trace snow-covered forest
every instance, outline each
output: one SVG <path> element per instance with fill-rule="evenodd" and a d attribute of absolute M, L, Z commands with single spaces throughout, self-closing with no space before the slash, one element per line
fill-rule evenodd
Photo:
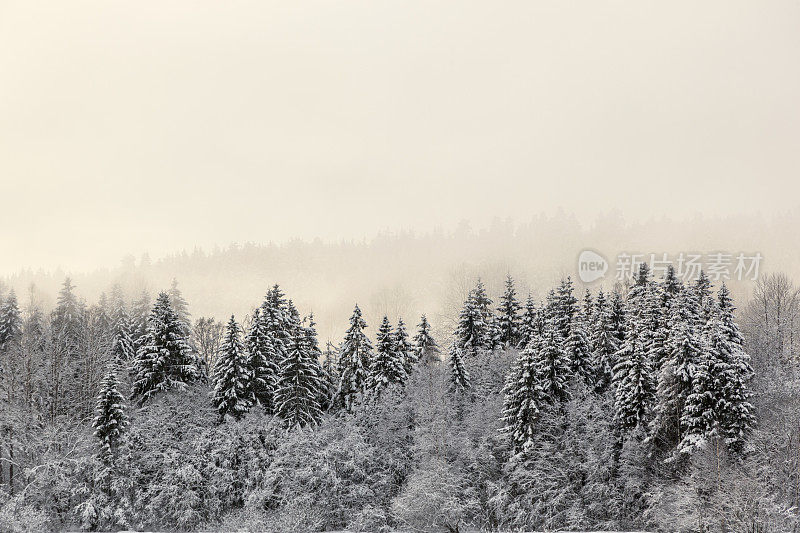
<path fill-rule="evenodd" d="M 797 531 L 800 526 L 800 384 L 797 360 L 800 290 L 783 274 L 759 278 L 749 302 L 734 302 L 725 284 L 713 284 L 705 275 L 684 284 L 670 268 L 662 279 L 654 279 L 644 262 L 629 283 L 580 294 L 566 277 L 540 301 L 520 293 L 510 275 L 498 294 L 490 294 L 477 278 L 449 334 L 440 336 L 427 317 L 388 317 L 369 325 L 356 304 L 339 345 L 319 342 L 312 313 L 305 314 L 277 284 L 267 289 L 261 306 L 223 322 L 193 316 L 176 282 L 157 295 L 128 295 L 117 285 L 90 304 L 66 278 L 52 309 L 7 290 L 0 301 L 0 417 L 0 529 L 6 531 L 151 529 L 190 531 L 520 531 L 524 530 Z"/>

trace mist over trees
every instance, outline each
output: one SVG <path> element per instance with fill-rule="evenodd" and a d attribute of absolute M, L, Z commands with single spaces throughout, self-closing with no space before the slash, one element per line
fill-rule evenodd
<path fill-rule="evenodd" d="M 577 256 L 584 247 L 595 249 L 612 261 L 618 252 L 668 254 L 704 250 L 763 254 L 762 270 L 785 273 L 792 279 L 800 279 L 800 260 L 786 231 L 800 224 L 800 213 L 774 214 L 770 219 L 752 216 L 717 218 L 626 220 L 614 210 L 586 227 L 566 213 L 536 214 L 526 219 L 497 219 L 487 227 L 471 227 L 466 221 L 454 228 L 421 232 L 384 233 L 364 240 L 332 243 L 296 240 L 280 244 L 240 244 L 205 250 L 187 250 L 164 258 L 140 253 L 124 258 L 119 266 L 88 272 L 22 270 L 0 279 L 0 286 L 14 289 L 21 300 L 26 298 L 32 282 L 39 291 L 37 296 L 48 309 L 55 305 L 55 295 L 68 274 L 88 301 L 98 301 L 101 294 L 117 283 L 129 299 L 138 302 L 131 314 L 146 317 L 153 303 L 141 298 L 144 293 L 153 299 L 160 290 L 169 290 L 176 277 L 182 294 L 191 304 L 192 321 L 205 316 L 224 324 L 232 313 L 241 318 L 250 313 L 263 289 L 278 279 L 299 308 L 314 312 L 320 339 L 340 342 L 354 302 L 358 302 L 365 320 L 376 327 L 385 314 L 392 320 L 426 315 L 442 339 L 452 333 L 462 303 L 478 277 L 482 278 L 490 294 L 499 304 L 508 272 L 515 273 L 515 286 L 523 305 L 529 292 L 539 301 L 565 277 L 572 274 L 577 298 L 582 298 L 584 287 L 575 276 Z M 752 282 L 729 281 L 729 289 L 739 302 L 749 298 Z M 609 294 L 616 281 L 611 270 L 601 284 Z"/>
<path fill-rule="evenodd" d="M 56 529 L 288 530 L 421 531 L 510 530 L 795 531 L 798 527 L 800 465 L 796 451 L 800 428 L 800 391 L 796 348 L 800 292 L 787 275 L 764 274 L 739 310 L 726 284 L 714 284 L 703 274 L 685 283 L 670 269 L 657 280 L 643 262 L 630 282 L 610 290 L 578 290 L 568 276 L 539 298 L 524 292 L 511 275 L 504 275 L 493 294 L 481 278 L 465 293 L 449 335 L 439 335 L 426 315 L 369 322 L 355 304 L 340 344 L 320 345 L 313 313 L 304 314 L 278 284 L 268 289 L 260 305 L 220 323 L 206 316 L 194 319 L 177 281 L 156 297 L 115 287 L 89 305 L 69 278 L 64 281 L 52 309 L 45 308 L 33 289 L 22 302 L 10 289 L 0 300 L 0 337 L 2 429 L 0 441 L 0 525 L 11 532 Z"/>

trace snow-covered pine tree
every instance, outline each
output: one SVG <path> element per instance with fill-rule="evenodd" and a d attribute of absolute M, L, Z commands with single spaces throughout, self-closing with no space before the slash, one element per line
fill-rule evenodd
<path fill-rule="evenodd" d="M 393 334 L 395 348 L 401 359 L 406 376 L 410 375 L 414 366 L 418 361 L 416 352 L 409 339 L 408 333 L 402 318 L 398 318 L 398 322 Z"/>
<path fill-rule="evenodd" d="M 367 383 L 368 395 L 373 398 L 378 398 L 383 390 L 389 386 L 395 384 L 404 385 L 407 375 L 403 363 L 403 359 L 397 349 L 391 325 L 389 322 L 388 317 L 384 316 L 377 334 L 375 349 L 375 354 L 371 362 Z"/>
<path fill-rule="evenodd" d="M 716 304 L 713 297 L 711 287 L 711 282 L 703 270 L 701 270 L 697 279 L 691 285 L 691 289 L 694 293 L 694 297 L 697 302 L 698 314 L 697 318 L 698 322 L 698 326 L 701 330 L 714 312 L 714 308 Z"/>
<path fill-rule="evenodd" d="M 539 407 L 543 399 L 543 393 L 538 378 L 537 365 L 539 346 L 538 337 L 534 337 L 520 353 L 504 387 L 504 400 L 502 417 L 503 425 L 502 431 L 510 437 L 514 451 L 519 452 L 525 449 L 532 440 L 535 432 L 535 424 L 539 416 Z"/>
<path fill-rule="evenodd" d="M 319 350 L 314 347 L 318 345 L 312 319 L 311 326 L 300 325 L 288 341 L 286 355 L 280 364 L 280 372 L 275 397 L 275 414 L 283 419 L 287 429 L 316 426 L 322 420 L 322 412 L 319 401 L 323 395 L 322 370 L 317 357 Z"/>
<path fill-rule="evenodd" d="M 323 352 L 322 365 L 323 396 L 320 402 L 320 406 L 323 411 L 329 410 L 333 407 L 339 382 L 338 366 L 339 356 L 339 349 L 327 340 L 325 349 Z"/>
<path fill-rule="evenodd" d="M 657 398 L 655 408 L 655 416 L 651 425 L 651 437 L 664 450 L 670 450 L 680 445 L 686 435 L 687 426 L 690 422 L 685 411 L 687 399 L 694 389 L 693 381 L 697 372 L 705 372 L 707 351 L 703 347 L 699 325 L 700 308 L 693 289 L 687 287 L 675 299 L 670 318 L 670 331 L 668 339 L 668 355 L 662 365 L 658 378 Z"/>
<path fill-rule="evenodd" d="M 615 289 L 612 293 L 609 302 L 609 317 L 611 330 L 613 335 L 615 346 L 622 347 L 625 337 L 625 327 L 626 321 L 624 300 L 619 290 Z"/>
<path fill-rule="evenodd" d="M 615 353 L 621 348 L 616 344 L 617 340 L 612 322 L 610 305 L 603 291 L 599 289 L 595 304 L 594 318 L 590 338 L 590 342 L 592 353 L 592 362 L 595 374 L 594 379 L 595 391 L 602 394 L 612 385 L 613 369 L 616 363 Z"/>
<path fill-rule="evenodd" d="M 135 357 L 135 348 L 133 338 L 133 324 L 131 318 L 124 305 L 119 305 L 114 311 L 112 316 L 113 334 L 112 354 L 119 365 L 128 365 L 131 360 Z"/>
<path fill-rule="evenodd" d="M 574 318 L 578 311 L 577 300 L 573 293 L 573 284 L 570 276 L 562 280 L 555 294 L 555 303 L 554 316 L 556 320 L 555 325 L 561 338 L 565 340 L 569 339 Z"/>
<path fill-rule="evenodd" d="M 585 384 L 590 388 L 594 387 L 595 383 L 595 367 L 593 360 L 589 339 L 588 330 L 588 319 L 582 310 L 574 315 L 572 323 L 570 327 L 570 336 L 566 340 L 564 344 L 564 349 L 571 365 L 570 371 L 572 375 L 579 376 L 583 379 Z"/>
<path fill-rule="evenodd" d="M 275 284 L 268 292 L 262 305 L 260 313 L 264 322 L 267 332 L 271 339 L 276 355 L 277 361 L 282 360 L 286 354 L 286 346 L 292 334 L 291 318 L 287 300 L 279 285 Z"/>
<path fill-rule="evenodd" d="M 717 310 L 719 318 L 718 322 L 721 335 L 719 350 L 723 353 L 717 357 L 727 362 L 726 371 L 720 378 L 721 397 L 717 409 L 722 434 L 731 450 L 737 453 L 741 453 L 745 441 L 755 425 L 754 408 L 749 399 L 752 395 L 748 384 L 754 372 L 750 364 L 750 356 L 744 351 L 742 338 L 734 317 L 735 308 L 729 291 L 724 283 L 718 293 L 718 301 Z"/>
<path fill-rule="evenodd" d="M 589 289 L 587 288 L 584 293 L 583 306 L 581 310 L 584 316 L 586 322 L 587 328 L 590 328 L 590 325 L 594 319 L 594 314 L 596 309 L 593 297 Z"/>
<path fill-rule="evenodd" d="M 615 355 L 616 359 L 612 377 L 615 394 L 615 406 L 617 425 L 624 431 L 629 431 L 648 422 L 653 406 L 655 387 L 655 379 L 650 358 L 653 316 L 651 317 L 653 296 L 652 285 L 647 264 L 643 262 L 639 266 L 635 281 L 628 294 L 626 302 L 624 339 L 619 350 Z"/>
<path fill-rule="evenodd" d="M 249 411 L 253 404 L 253 399 L 249 386 L 251 382 L 250 373 L 248 366 L 248 356 L 241 338 L 242 333 L 240 328 L 233 314 L 227 324 L 224 338 L 218 354 L 214 362 L 214 387 L 212 403 L 223 422 L 227 416 L 238 420 Z"/>
<path fill-rule="evenodd" d="M 350 319 L 350 326 L 346 332 L 340 351 L 339 362 L 339 374 L 340 378 L 337 393 L 337 403 L 349 411 L 359 395 L 364 393 L 372 356 L 372 345 L 364 331 L 367 325 L 357 304 Z"/>
<path fill-rule="evenodd" d="M 484 326 L 483 343 L 485 350 L 492 350 L 499 347 L 500 331 L 496 316 L 493 312 L 493 301 L 489 298 L 485 287 L 480 278 L 479 279 L 473 293 L 474 306 L 482 318 L 481 322 Z"/>
<path fill-rule="evenodd" d="M 188 309 L 189 309 L 188 303 L 183 296 L 178 286 L 178 282 L 176 278 L 173 278 L 168 293 L 171 306 L 184 329 L 184 333 L 188 340 L 190 336 L 191 330 L 191 315 Z"/>
<path fill-rule="evenodd" d="M 491 309 L 491 301 L 486 294 L 485 289 L 480 279 L 476 287 L 471 291 L 465 301 L 460 313 L 455 333 L 455 346 L 463 356 L 473 357 L 483 352 L 492 350 L 495 340 L 495 326 Z"/>
<path fill-rule="evenodd" d="M 569 392 L 568 388 L 571 375 L 571 364 L 568 353 L 563 349 L 564 342 L 560 335 L 560 322 L 554 319 L 546 321 L 544 325 L 544 330 L 541 340 L 537 342 L 538 348 L 535 354 L 535 360 L 536 378 L 542 393 L 543 400 L 552 403 L 562 402 L 569 399 Z"/>
<path fill-rule="evenodd" d="M 464 357 L 462 349 L 454 342 L 450 347 L 448 360 L 451 372 L 450 378 L 451 384 L 451 390 L 455 392 L 461 391 L 469 389 L 471 385 L 469 373 L 464 363 Z"/>
<path fill-rule="evenodd" d="M 500 304 L 498 308 L 497 324 L 499 329 L 499 341 L 502 348 L 516 347 L 520 338 L 520 314 L 521 306 L 516 297 L 516 291 L 513 278 L 508 274 L 505 283 L 505 290 L 500 299 Z"/>
<path fill-rule="evenodd" d="M 427 365 L 440 360 L 440 349 L 438 345 L 431 335 L 431 328 L 425 314 L 423 314 L 419 323 L 417 333 L 413 339 L 415 356 L 416 360 L 422 364 Z"/>
<path fill-rule="evenodd" d="M 675 299 L 683 289 L 683 285 L 677 277 L 673 266 L 669 265 L 662 280 L 656 290 L 656 301 L 651 304 L 653 334 L 650 349 L 650 356 L 656 376 L 660 376 L 662 367 L 669 354 L 669 346 L 668 342 L 670 327 L 670 319 Z"/>
<path fill-rule="evenodd" d="M 95 412 L 96 416 L 93 421 L 94 435 L 99 441 L 99 456 L 102 461 L 107 464 L 111 463 L 118 443 L 121 436 L 128 424 L 125 408 L 124 396 L 119 391 L 120 383 L 117 376 L 117 368 L 115 363 L 109 370 L 101 383 L 100 392 L 97 398 Z"/>
<path fill-rule="evenodd" d="M 520 323 L 520 333 L 517 348 L 521 350 L 526 348 L 528 344 L 536 334 L 542 334 L 538 331 L 539 313 L 535 301 L 529 293 L 523 312 Z"/>
<path fill-rule="evenodd" d="M 159 392 L 170 389 L 184 389 L 190 384 L 203 378 L 200 368 L 201 363 L 188 344 L 183 326 L 171 307 L 168 294 L 162 291 L 158 297 L 148 320 L 147 332 L 133 362 L 134 380 L 132 391 L 133 396 L 137 398 L 140 405 Z"/>
<path fill-rule="evenodd" d="M 266 320 L 260 309 L 255 309 L 252 316 L 250 325 L 245 341 L 247 352 L 247 395 L 253 403 L 261 406 L 267 414 L 272 414 L 274 410 L 274 392 L 277 385 L 279 370 L 279 364 L 278 355 L 274 345 L 274 338 L 269 332 Z"/>
<path fill-rule="evenodd" d="M 13 342 L 19 339 L 22 333 L 22 320 L 16 296 L 12 288 L 0 307 L 0 353 L 5 352 Z"/>
<path fill-rule="evenodd" d="M 136 353 L 144 341 L 147 330 L 147 325 L 151 309 L 151 301 L 149 293 L 143 289 L 137 299 L 133 303 L 131 316 L 132 326 L 132 339 Z"/>

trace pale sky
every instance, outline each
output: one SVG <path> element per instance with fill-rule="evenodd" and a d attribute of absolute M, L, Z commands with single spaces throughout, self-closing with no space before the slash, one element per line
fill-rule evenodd
<path fill-rule="evenodd" d="M 81 269 L 116 265 L 125 253 L 159 255 L 200 245 L 370 236 L 381 230 L 451 228 L 464 218 L 479 226 L 496 216 L 526 220 L 532 214 L 562 207 L 589 224 L 598 213 L 617 208 L 627 217 L 717 215 L 788 210 L 800 206 L 800 2 L 704 2 L 376 1 L 69 1 L 0 1 L 0 274 L 26 267 Z"/>

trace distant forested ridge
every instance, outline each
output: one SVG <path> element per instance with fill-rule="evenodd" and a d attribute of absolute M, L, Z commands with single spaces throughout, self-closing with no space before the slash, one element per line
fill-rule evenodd
<path fill-rule="evenodd" d="M 738 308 L 726 284 L 713 284 L 705 274 L 684 283 L 671 268 L 657 280 L 643 262 L 630 282 L 610 290 L 579 291 L 566 276 L 539 298 L 522 289 L 511 275 L 492 282 L 496 292 L 474 278 L 450 324 L 437 324 L 431 316 L 384 315 L 372 323 L 354 301 L 339 342 L 320 342 L 315 314 L 295 302 L 280 285 L 264 286 L 260 305 L 223 319 L 194 315 L 176 280 L 156 295 L 144 290 L 131 299 L 118 284 L 88 304 L 70 279 L 64 281 L 52 308 L 46 308 L 33 290 L 22 299 L 11 289 L 0 298 L 0 529 L 11 531 L 136 529 L 194 531 L 510 531 L 533 530 L 798 531 L 800 500 L 800 382 L 798 370 L 800 292 L 785 274 L 760 277 L 750 300 Z"/>

